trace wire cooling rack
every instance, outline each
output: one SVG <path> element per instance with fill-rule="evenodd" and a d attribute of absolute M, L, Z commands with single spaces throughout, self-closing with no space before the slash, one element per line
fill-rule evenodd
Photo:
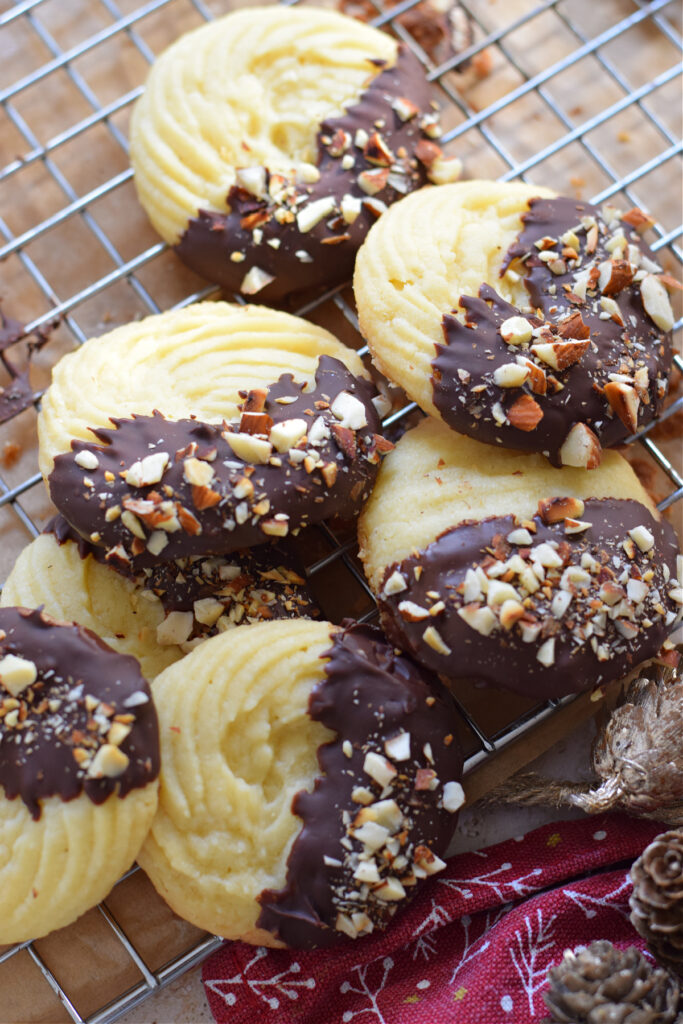
<path fill-rule="evenodd" d="M 0 0 L 0 293 L 8 312 L 27 321 L 27 334 L 60 318 L 53 342 L 41 353 L 45 371 L 61 352 L 118 322 L 213 296 L 156 239 L 135 202 L 127 156 L 127 118 L 153 56 L 180 33 L 237 5 L 215 0 Z M 368 0 L 377 13 L 373 23 L 397 34 L 420 58 L 441 104 L 447 152 L 463 156 L 470 176 L 524 179 L 624 207 L 643 206 L 656 216 L 654 249 L 670 274 L 680 275 L 682 261 L 680 201 L 680 6 L 673 0 L 468 0 L 461 5 L 474 24 L 474 42 L 463 52 L 437 67 L 399 20 L 417 1 L 405 0 L 392 7 Z M 221 941 L 181 926 L 173 944 L 164 941 L 162 954 L 146 941 L 150 931 L 166 923 L 158 906 L 136 919 L 116 895 L 127 892 L 135 904 L 155 896 L 134 867 L 103 905 L 57 936 L 0 952 L 0 1019 L 30 1019 L 17 1006 L 16 985 L 29 986 L 31 1020 L 103 1023 L 114 1020 L 205 958 Z M 35 431 L 33 410 L 0 429 L 0 567 L 40 530 L 48 510 L 31 452 L 13 469 L 9 456 L 17 431 L 23 439 Z M 462 700 L 468 774 L 574 699 L 536 705 L 504 702 L 499 720 L 484 725 L 476 701 Z M 683 397 L 678 397 L 656 423 L 632 439 L 631 460 L 655 489 L 662 510 L 683 498 L 683 480 L 676 459 Z M 355 589 L 350 608 L 335 610 L 366 619 L 375 616 L 374 602 L 355 557 L 354 539 L 322 526 L 308 572 L 314 582 L 343 574 Z M 350 290 L 341 286 L 292 310 L 326 324 L 347 342 L 362 346 Z M 117 968 L 104 984 L 83 985 L 83 975 L 102 976 L 104 959 Z M 388 418 L 387 425 L 400 422 L 415 406 L 408 405 Z M 683 374 L 683 359 L 675 357 L 676 369 Z"/>

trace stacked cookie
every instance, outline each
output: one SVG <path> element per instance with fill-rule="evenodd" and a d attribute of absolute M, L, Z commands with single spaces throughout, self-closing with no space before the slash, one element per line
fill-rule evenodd
<path fill-rule="evenodd" d="M 58 515 L 22 554 L 2 591 L 2 605 L 17 622 L 94 642 L 113 664 L 136 666 L 136 685 L 154 715 L 138 666 L 150 677 L 159 713 L 162 769 L 157 814 L 158 745 L 147 761 L 151 791 L 143 823 L 121 831 L 130 839 L 97 890 L 85 887 L 75 914 L 102 896 L 136 855 L 170 905 L 197 924 L 224 936 L 273 945 L 318 946 L 383 929 L 420 880 L 439 870 L 463 797 L 455 702 L 436 676 L 395 652 L 376 628 L 322 623 L 291 540 L 324 519 L 355 519 L 375 482 L 381 459 L 392 446 L 380 433 L 381 399 L 356 353 L 319 327 L 274 309 L 214 302 L 148 318 L 89 341 L 57 364 L 39 416 L 40 464 Z M 9 754 L 16 744 L 35 744 L 37 759 L 28 759 L 23 779 L 29 809 L 45 821 L 44 794 L 67 814 L 76 814 L 74 796 L 134 808 L 124 767 L 136 752 L 126 689 L 121 707 L 101 685 L 95 658 L 42 663 L 30 637 L 10 631 L 0 639 L 0 683 L 10 695 L 0 730 L 0 777 L 10 806 L 18 787 Z M 13 941 L 48 930 L 70 919 L 66 914 L 7 915 L 0 941 Z M 79 785 L 36 788 L 36 769 L 53 776 L 51 742 L 68 776 L 72 760 L 80 767 Z M 65 874 L 72 878 L 79 862 L 75 853 Z M 23 685 L 13 683 L 15 669 L 26 673 Z"/>
<path fill-rule="evenodd" d="M 534 186 L 475 181 L 420 191 L 393 207 L 372 230 L 357 259 L 354 284 L 361 328 L 378 366 L 431 416 L 403 437 L 386 463 L 360 523 L 361 558 L 379 601 L 384 628 L 396 644 L 451 681 L 465 676 L 540 698 L 557 697 L 621 677 L 665 647 L 682 613 L 681 563 L 675 531 L 660 516 L 625 459 L 602 448 L 619 444 L 655 418 L 667 393 L 673 316 L 662 271 L 638 233 L 650 223 L 640 209 L 627 213 L 553 195 Z"/>

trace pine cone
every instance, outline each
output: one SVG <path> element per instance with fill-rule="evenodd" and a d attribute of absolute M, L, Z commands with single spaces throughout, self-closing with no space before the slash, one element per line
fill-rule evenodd
<path fill-rule="evenodd" d="M 630 900 L 632 923 L 641 936 L 645 938 L 652 953 L 683 978 L 683 828 L 661 834 L 650 844 L 632 866 L 631 873 L 634 888 Z"/>
<path fill-rule="evenodd" d="M 597 741 L 593 753 L 593 768 L 604 783 L 592 795 L 598 809 L 599 797 L 604 797 L 606 806 L 618 805 L 625 810 L 637 813 L 647 813 L 663 808 L 677 809 L 683 805 L 683 744 L 681 740 L 681 709 L 683 705 L 683 681 L 674 669 L 658 666 L 655 681 L 641 676 L 629 686 L 624 703 L 616 708 Z"/>
<path fill-rule="evenodd" d="M 559 966 L 549 969 L 550 991 L 543 996 L 552 1016 L 545 1023 L 558 1022 L 562 1024 L 677 1024 L 680 999 L 679 983 L 663 968 L 653 968 L 636 947 L 621 951 L 605 940 L 595 942 L 578 955 L 568 950 Z"/>

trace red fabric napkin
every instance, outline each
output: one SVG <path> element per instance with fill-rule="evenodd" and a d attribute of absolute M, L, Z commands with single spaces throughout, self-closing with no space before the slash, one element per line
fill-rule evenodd
<path fill-rule="evenodd" d="M 548 825 L 517 839 L 450 859 L 446 870 L 429 880 L 387 933 L 314 952 L 269 950 L 228 942 L 203 966 L 203 982 L 214 1017 L 221 1024 L 440 1024 L 530 1024 L 546 1017 L 543 999 L 548 968 L 561 960 L 564 951 L 605 937 L 621 947 L 644 944 L 629 922 L 630 864 L 663 827 L 615 813 Z"/>

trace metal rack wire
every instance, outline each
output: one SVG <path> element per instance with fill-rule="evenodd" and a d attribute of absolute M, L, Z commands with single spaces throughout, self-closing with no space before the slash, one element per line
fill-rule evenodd
<path fill-rule="evenodd" d="M 505 180 L 521 177 L 538 182 L 555 167 L 557 158 L 590 168 L 596 202 L 616 197 L 632 205 L 648 206 L 647 186 L 655 172 L 671 167 L 681 153 L 680 130 L 656 101 L 681 77 L 682 65 L 674 61 L 638 85 L 620 58 L 619 44 L 634 33 L 648 46 L 659 45 L 679 58 L 682 45 L 674 17 L 679 6 L 672 0 L 603 0 L 602 8 L 585 0 L 525 0 L 504 7 L 514 9 L 514 16 L 493 29 L 491 15 L 478 0 L 461 4 L 476 26 L 476 41 L 464 52 L 437 67 L 398 19 L 419 1 L 406 0 L 392 7 L 370 0 L 378 13 L 373 23 L 396 33 L 419 57 L 451 122 L 442 141 L 455 154 L 465 142 L 475 154 L 472 164 Z M 224 13 L 231 5 L 223 0 L 74 0 L 73 9 L 83 9 L 103 26 L 64 49 L 46 16 L 59 0 L 0 0 L 0 55 L 4 40 L 26 39 L 44 55 L 30 71 L 0 89 L 0 113 L 19 142 L 22 153 L 0 169 L 0 193 L 21 186 L 21 175 L 35 171 L 37 184 L 51 187 L 54 210 L 24 226 L 12 227 L 10 216 L 0 216 L 0 264 L 31 284 L 35 306 L 27 334 L 59 317 L 76 344 L 90 335 L 88 304 L 125 288 L 139 313 L 156 313 L 165 304 L 147 271 L 166 258 L 164 244 L 154 241 L 132 252 L 103 227 L 98 204 L 121 195 L 130 184 L 126 135 L 118 122 L 142 90 L 139 84 L 102 103 L 82 66 L 82 60 L 121 40 L 145 65 L 155 58 L 144 29 L 158 12 L 181 16 L 190 24 Z M 142 954 L 106 904 L 97 909 L 141 979 L 86 1015 L 32 942 L 0 953 L 0 969 L 25 950 L 74 1022 L 107 1024 L 195 965 L 221 943 L 214 937 L 200 938 L 157 970 L 150 970 Z M 49 272 L 35 249 L 51 233 L 78 222 L 109 266 L 73 291 L 64 290 L 65 277 Z M 473 741 L 465 771 L 471 770 L 555 712 L 568 698 L 528 708 L 491 734 L 463 702 L 460 707 Z M 72 146 L 82 144 L 99 128 L 122 156 L 122 169 L 98 184 L 75 188 L 59 157 Z M 21 104 L 37 84 L 47 89 L 64 74 L 82 112 L 57 133 L 42 139 Z M 621 173 L 595 134 L 626 113 L 647 127 L 648 145 L 656 148 Z M 495 55 L 494 70 L 502 68 L 518 82 L 475 108 L 453 72 L 484 54 Z M 558 100 L 556 86 L 568 74 L 581 75 L 585 60 L 601 78 L 605 97 L 587 117 Z M 341 561 L 367 598 L 366 619 L 374 614 L 371 593 L 355 561 L 353 543 L 324 526 L 320 530 L 327 549 L 307 570 L 312 578 Z M 533 102 L 555 137 L 540 147 L 532 142 L 524 155 L 497 115 L 515 116 L 515 107 Z M 37 472 L 12 484 L 0 474 L 0 516 L 13 516 L 30 537 L 40 530 L 24 501 L 41 483 Z M 663 473 L 669 489 L 658 505 L 663 510 L 683 498 L 683 477 L 653 435 L 655 424 L 633 438 Z M 683 263 L 680 215 L 675 199 L 656 223 L 654 248 L 675 273 Z M 548 38 L 562 37 L 564 51 L 532 70 L 518 42 L 528 30 L 544 26 Z M 308 316 L 331 306 L 357 333 L 358 325 L 347 289 L 337 288 L 293 311 Z M 184 305 L 213 295 L 215 288 L 187 289 L 169 304 Z M 671 404 L 659 422 L 682 410 L 682 396 Z M 415 408 L 410 404 L 388 418 L 394 424 Z M 676 368 L 683 374 L 683 359 L 675 357 Z"/>

